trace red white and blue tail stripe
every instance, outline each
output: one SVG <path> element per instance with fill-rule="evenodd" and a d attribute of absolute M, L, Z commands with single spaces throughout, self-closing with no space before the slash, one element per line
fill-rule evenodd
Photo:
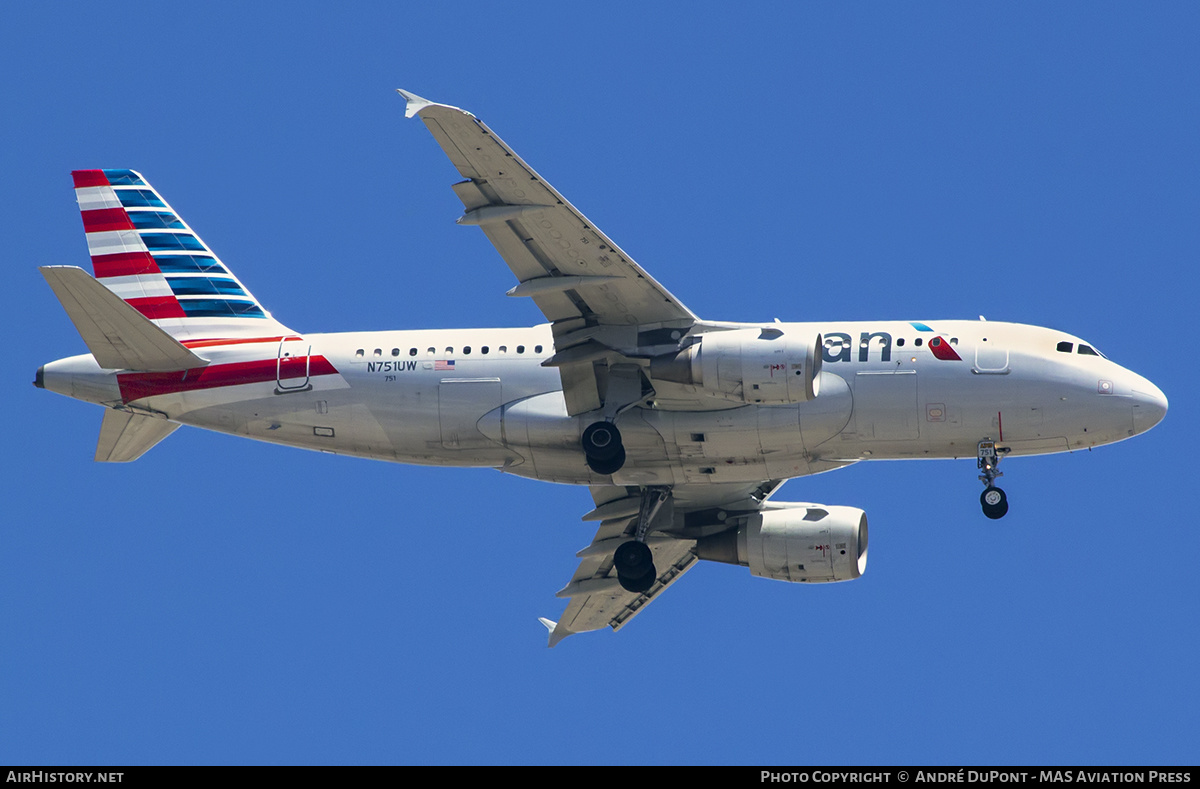
<path fill-rule="evenodd" d="M 287 334 L 289 330 L 277 323 L 197 235 L 138 172 L 126 169 L 76 170 L 72 174 L 96 279 L 158 326 L 179 340 L 203 338 Z"/>

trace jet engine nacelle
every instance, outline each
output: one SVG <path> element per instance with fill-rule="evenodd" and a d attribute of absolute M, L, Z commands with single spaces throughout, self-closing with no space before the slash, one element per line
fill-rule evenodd
<path fill-rule="evenodd" d="M 706 333 L 694 344 L 671 356 L 658 357 L 651 362 L 651 378 L 698 386 L 724 399 L 753 404 L 779 404 L 807 402 L 819 395 L 819 377 L 822 361 L 822 339 L 820 333 L 806 341 L 773 328 Z"/>
<path fill-rule="evenodd" d="M 747 566 L 753 575 L 791 582 L 821 583 L 856 579 L 864 573 L 867 561 L 868 527 L 865 512 L 857 508 L 811 504 L 780 504 L 774 508 L 745 516 L 744 523 L 734 529 L 697 540 L 696 553 L 700 559 Z"/>

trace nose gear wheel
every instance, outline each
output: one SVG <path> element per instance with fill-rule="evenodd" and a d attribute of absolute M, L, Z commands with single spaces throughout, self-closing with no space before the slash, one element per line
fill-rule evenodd
<path fill-rule="evenodd" d="M 1005 492 L 994 484 L 995 479 L 1004 475 L 997 468 L 1003 456 L 1012 450 L 1006 447 L 997 447 L 993 440 L 980 441 L 977 447 L 977 465 L 981 472 L 979 479 L 986 487 L 980 498 L 981 507 L 986 517 L 995 520 L 1003 517 L 1009 510 Z"/>
<path fill-rule="evenodd" d="M 1008 512 L 1008 506 L 1006 494 L 1002 489 L 993 486 L 986 488 L 980 497 L 981 506 L 986 517 L 994 520 L 1002 517 Z"/>

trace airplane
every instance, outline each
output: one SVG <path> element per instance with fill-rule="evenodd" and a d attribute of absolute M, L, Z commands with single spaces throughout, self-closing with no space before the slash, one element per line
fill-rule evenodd
<path fill-rule="evenodd" d="M 535 327 L 299 334 L 274 318 L 139 172 L 127 169 L 75 170 L 73 179 L 94 273 L 65 265 L 40 268 L 90 352 L 44 364 L 36 373 L 35 386 L 105 407 L 95 459 L 101 462 L 133 462 L 183 424 L 279 444 L 409 464 L 490 468 L 538 480 L 588 486 L 595 506 L 582 519 L 599 525 L 591 543 L 578 552 L 578 569 L 557 597 L 570 599 L 557 621 L 542 617 L 552 647 L 574 633 L 621 628 L 701 560 L 746 566 L 754 576 L 802 584 L 856 580 L 867 568 L 868 521 L 861 508 L 772 500 L 785 480 L 826 472 L 864 460 L 975 457 L 984 516 L 997 520 L 1009 510 L 998 467 L 1006 457 L 1067 452 L 1113 443 L 1147 431 L 1165 418 L 1168 400 L 1155 384 L 1107 359 L 1091 342 L 1055 329 L 982 320 L 755 323 L 708 321 L 696 316 L 469 112 L 400 90 L 408 117 L 422 120 L 463 179 L 451 187 L 465 206 L 457 224 L 481 228 L 517 278 L 508 296 L 531 299 L 548 321 Z"/>

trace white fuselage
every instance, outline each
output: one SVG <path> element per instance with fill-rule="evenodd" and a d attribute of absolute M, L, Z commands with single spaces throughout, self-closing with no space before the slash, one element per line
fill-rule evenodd
<path fill-rule="evenodd" d="M 784 332 L 800 337 L 824 336 L 819 396 L 808 402 L 778 405 L 744 404 L 715 399 L 696 386 L 654 381 L 653 397 L 616 417 L 629 459 L 611 478 L 589 471 L 578 440 L 590 416 L 567 416 L 558 369 L 541 366 L 554 348 L 550 327 L 341 333 L 221 343 L 195 349 L 211 361 L 200 388 L 176 374 L 101 371 L 89 354 L 45 365 L 45 387 L 78 398 L 164 417 L 172 421 L 276 443 L 404 463 L 494 467 L 523 476 L 560 483 L 639 485 L 739 482 L 802 476 L 865 459 L 974 457 L 979 440 L 997 440 L 1017 455 L 1061 452 L 1115 442 L 1149 429 L 1166 414 L 1166 399 L 1154 384 L 1099 355 L 1079 353 L 1082 340 L 1055 330 L 1015 324 L 967 321 L 775 324 Z M 257 380 L 246 382 L 245 370 L 258 370 Z"/>

